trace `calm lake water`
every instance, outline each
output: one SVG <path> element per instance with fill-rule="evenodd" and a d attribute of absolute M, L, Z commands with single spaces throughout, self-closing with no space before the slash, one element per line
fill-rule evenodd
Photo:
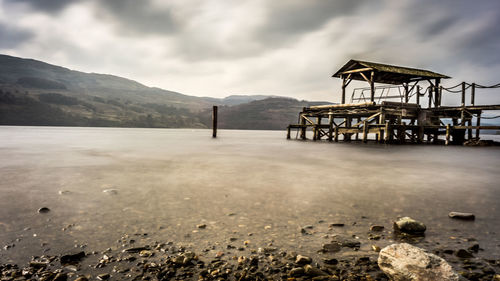
<path fill-rule="evenodd" d="M 117 241 L 125 235 L 139 241 L 170 241 L 200 250 L 207 249 L 206 256 L 227 248 L 227 243 L 239 247 L 248 239 L 248 251 L 270 245 L 315 256 L 323 244 L 336 235 L 358 239 L 363 243 L 359 252 L 376 256 L 370 245 L 385 246 L 394 242 L 391 223 L 399 216 L 410 216 L 425 223 L 429 229 L 419 246 L 429 249 L 444 248 L 467 248 L 474 237 L 483 249 L 479 256 L 500 258 L 500 148 L 420 145 L 385 146 L 376 144 L 338 143 L 287 140 L 285 131 L 252 131 L 220 130 L 218 139 L 212 139 L 210 130 L 40 127 L 0 127 L 0 262 L 26 263 L 33 255 L 65 253 L 82 246 L 86 252 L 121 246 Z M 447 216 L 450 211 L 473 212 L 477 218 L 474 222 L 451 220 Z M 369 227 L 374 224 L 386 226 L 380 241 L 368 240 Z M 346 227 L 328 228 L 329 223 L 344 223 Z M 44 215 L 36 212 L 42 206 L 52 210 Z M 313 226 L 305 236 L 299 229 L 307 225 Z M 344 251 L 337 255 L 350 255 L 355 253 Z M 206 229 L 196 228 L 200 224 L 207 224 Z M 111 189 L 116 192 L 102 192 Z"/>

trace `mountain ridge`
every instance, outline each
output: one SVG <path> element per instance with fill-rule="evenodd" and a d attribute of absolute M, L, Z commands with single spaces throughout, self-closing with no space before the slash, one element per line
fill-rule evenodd
<path fill-rule="evenodd" d="M 228 127 L 242 129 L 284 129 L 292 120 L 286 122 L 279 114 L 267 114 L 272 110 L 277 111 L 265 105 L 268 101 L 278 107 L 285 105 L 280 110 L 284 116 L 296 115 L 302 106 L 307 106 L 308 101 L 299 101 L 293 98 L 270 95 L 231 95 L 224 98 L 201 97 L 191 96 L 155 87 L 149 87 L 136 81 L 110 74 L 87 73 L 28 58 L 20 58 L 0 54 L 0 125 L 45 125 L 90 126 L 149 127 L 200 128 L 208 128 L 211 122 L 205 117 L 210 116 L 211 105 L 220 105 L 220 113 L 233 121 L 221 121 L 221 128 Z M 254 113 L 245 115 L 237 114 L 237 111 L 250 112 Z M 261 106 L 254 106 L 258 100 Z M 254 126 L 253 121 L 261 125 Z"/>

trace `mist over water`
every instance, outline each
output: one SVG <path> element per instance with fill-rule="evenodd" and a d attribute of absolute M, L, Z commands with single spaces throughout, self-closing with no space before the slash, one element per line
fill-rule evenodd
<path fill-rule="evenodd" d="M 452 248 L 473 236 L 485 250 L 478 255 L 500 258 L 500 149 L 496 147 L 477 147 L 418 145 L 387 146 L 378 144 L 338 143 L 286 140 L 286 132 L 220 130 L 217 139 L 212 139 L 210 130 L 35 127 L 0 127 L 0 243 L 0 262 L 27 262 L 32 255 L 58 254 L 82 245 L 91 250 L 102 250 L 110 247 L 125 234 L 138 235 L 152 241 L 171 241 L 188 245 L 200 250 L 216 243 L 225 246 L 231 238 L 237 238 L 231 243 L 238 247 L 247 239 L 254 248 L 272 245 L 314 255 L 328 239 L 325 235 L 358 236 L 362 244 L 361 251 L 370 252 L 370 244 L 389 245 L 395 240 L 390 234 L 393 220 L 400 216 L 410 216 L 425 223 L 428 229 L 420 247 L 429 248 L 439 245 Z M 371 224 L 385 225 L 385 239 L 375 242 L 368 241 L 366 234 Z M 477 216 L 474 222 L 457 221 L 446 217 L 450 211 L 472 212 Z M 313 224 L 312 235 L 302 235 L 300 227 Z M 328 223 L 346 223 L 344 228 L 331 230 Z M 52 210 L 46 214 L 38 214 L 37 209 L 45 206 Z M 197 229 L 197 224 L 207 224 L 206 229 Z M 11 249 L 2 249 L 6 244 L 16 244 Z M 111 189 L 116 192 L 102 192 Z"/>

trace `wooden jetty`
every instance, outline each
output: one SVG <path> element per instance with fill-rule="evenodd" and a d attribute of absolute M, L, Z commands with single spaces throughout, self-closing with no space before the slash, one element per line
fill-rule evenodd
<path fill-rule="evenodd" d="M 305 108 L 300 112 L 298 124 L 290 124 L 287 129 L 287 138 L 291 139 L 291 130 L 297 130 L 297 138 L 306 139 L 306 130 L 311 129 L 313 133 L 313 140 L 325 139 L 338 142 L 341 135 L 343 141 L 360 141 L 367 142 L 371 136 L 374 141 L 386 143 L 427 143 L 462 144 L 466 141 L 474 140 L 479 141 L 481 130 L 500 130 L 500 126 L 482 126 L 480 122 L 483 111 L 500 110 L 500 105 L 475 105 L 475 97 L 477 89 L 500 88 L 500 84 L 489 86 L 467 83 L 463 82 L 457 86 L 446 88 L 441 85 L 441 80 L 451 78 L 445 75 L 426 70 L 382 64 L 356 60 L 350 60 L 332 76 L 342 79 L 342 91 L 341 104 L 312 106 Z M 370 84 L 368 88 L 355 89 L 351 97 L 351 103 L 346 103 L 346 88 L 352 80 L 366 81 Z M 461 104 L 457 106 L 442 106 L 442 95 L 447 92 L 461 94 Z M 470 92 L 470 104 L 466 103 L 466 94 Z M 385 84 L 390 86 L 375 86 L 375 83 Z M 421 83 L 425 83 L 427 87 L 422 87 Z M 439 139 L 443 134 L 445 139 Z"/>

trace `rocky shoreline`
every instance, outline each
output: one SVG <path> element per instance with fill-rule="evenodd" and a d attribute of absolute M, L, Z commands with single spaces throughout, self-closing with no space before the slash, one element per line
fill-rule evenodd
<path fill-rule="evenodd" d="M 40 280 L 49 281 L 76 280 L 80 281 L 89 280 L 236 280 L 240 281 L 247 280 L 434 280 L 438 275 L 440 280 L 500 280 L 500 260 L 480 258 L 476 254 L 483 249 L 472 239 L 468 242 L 473 245 L 467 248 L 445 249 L 438 245 L 432 249 L 423 250 L 405 243 L 420 245 L 426 225 L 405 216 L 394 222 L 394 232 L 399 242 L 383 248 L 373 245 L 371 255 L 359 250 L 362 242 L 356 237 L 332 237 L 317 250 L 318 254 L 315 259 L 303 253 L 277 248 L 271 243 L 267 245 L 250 245 L 249 241 L 230 240 L 226 245 L 216 244 L 198 252 L 190 247 L 170 241 L 164 242 L 145 243 L 144 235 L 125 235 L 114 245 L 103 251 L 77 251 L 56 255 L 36 256 L 27 265 L 0 264 L 0 280 Z M 429 279 L 406 279 L 404 270 L 415 270 L 419 265 L 421 274 L 436 277 Z M 385 228 L 381 225 L 372 225 L 369 230 L 370 240 L 376 241 L 384 237 L 380 234 Z M 308 235 L 313 226 L 305 226 L 299 230 L 304 235 Z M 331 223 L 330 228 L 344 228 L 342 223 Z M 200 224 L 195 227 L 203 231 L 207 225 Z M 347 250 L 351 255 L 342 255 Z M 443 267 L 447 272 L 442 273 Z"/>

